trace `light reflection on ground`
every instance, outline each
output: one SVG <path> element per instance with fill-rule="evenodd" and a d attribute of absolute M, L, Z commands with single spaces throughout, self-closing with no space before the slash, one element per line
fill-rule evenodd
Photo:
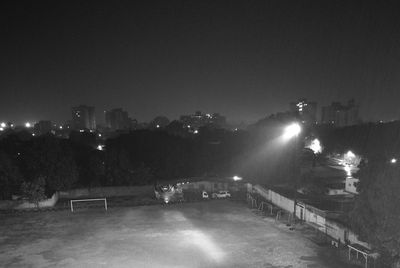
<path fill-rule="evenodd" d="M 126 208 L 110 208 L 108 212 L 98 209 L 83 209 L 73 213 L 66 211 L 46 213 L 30 213 L 14 216 L 0 217 L 0 264 L 4 267 L 165 267 L 265 267 L 271 268 L 284 267 L 318 267 L 323 268 L 348 267 L 334 258 L 318 254 L 322 249 L 299 233 L 288 230 L 287 225 L 277 226 L 272 218 L 268 221 L 256 216 L 242 204 L 223 200 L 196 203 Z"/>
<path fill-rule="evenodd" d="M 200 250 L 217 263 L 221 263 L 223 259 L 225 254 L 224 253 L 212 240 L 212 239 L 200 231 L 198 230 L 185 230 L 180 232 L 184 237 L 184 243 L 198 247 Z"/>

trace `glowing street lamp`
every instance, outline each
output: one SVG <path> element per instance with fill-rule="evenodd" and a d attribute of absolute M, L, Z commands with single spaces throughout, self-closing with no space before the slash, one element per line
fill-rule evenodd
<path fill-rule="evenodd" d="M 311 149 L 314 153 L 315 154 L 321 153 L 322 151 L 322 147 L 320 141 L 318 139 L 314 139 L 313 141 L 312 139 L 310 146 L 309 144 L 309 149 Z"/>
<path fill-rule="evenodd" d="M 242 178 L 236 175 L 234 176 L 233 177 L 234 182 L 235 181 L 239 181 L 243 179 Z"/>
<path fill-rule="evenodd" d="M 30 128 L 32 126 L 30 122 L 26 122 L 25 125 L 26 128 Z"/>
<path fill-rule="evenodd" d="M 289 140 L 293 138 L 295 139 L 294 142 L 294 146 L 293 167 L 294 187 L 294 207 L 292 220 L 295 222 L 296 213 L 297 201 L 297 177 L 299 174 L 297 166 L 298 145 L 298 135 L 300 134 L 301 130 L 301 126 L 297 123 L 293 123 L 288 126 L 285 129 L 283 136 L 284 140 L 288 141 Z"/>
<path fill-rule="evenodd" d="M 346 153 L 346 157 L 350 158 L 354 158 L 355 156 L 355 154 L 351 151 L 350 150 Z"/>
<path fill-rule="evenodd" d="M 395 158 L 393 158 L 389 161 L 393 164 L 397 163 L 397 159 Z"/>
<path fill-rule="evenodd" d="M 1 128 L 5 128 L 6 127 L 6 123 L 4 122 L 3 122 L 0 124 Z"/>

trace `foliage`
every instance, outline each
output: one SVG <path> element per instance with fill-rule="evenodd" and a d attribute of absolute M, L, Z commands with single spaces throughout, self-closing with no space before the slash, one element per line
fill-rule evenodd
<path fill-rule="evenodd" d="M 30 202 L 35 204 L 39 209 L 39 202 L 45 199 L 46 199 L 45 190 L 45 179 L 42 177 L 38 177 L 40 178 L 33 180 L 35 181 L 27 182 L 23 182 L 21 186 L 21 189 L 22 197 L 26 199 Z"/>
<path fill-rule="evenodd" d="M 36 178 L 41 177 L 45 179 L 46 191 L 49 195 L 55 191 L 68 189 L 72 187 L 78 178 L 78 172 L 71 148 L 65 141 L 51 136 L 43 136 L 31 141 L 24 149 L 20 156 L 21 167 L 23 168 L 25 177 L 27 181 L 32 181 Z"/>
<path fill-rule="evenodd" d="M 292 165 L 293 151 L 293 144 L 279 144 L 276 139 L 282 134 L 283 126 L 281 122 L 274 122 L 266 127 L 256 127 L 249 131 L 229 131 L 221 129 L 204 127 L 199 129 L 198 134 L 190 133 L 181 123 L 174 121 L 164 129 L 146 130 L 138 130 L 116 136 L 107 140 L 105 146 L 106 150 L 102 151 L 95 150 L 96 137 L 91 133 L 71 132 L 70 139 L 63 139 L 48 135 L 37 137 L 23 138 L 17 135 L 9 135 L 0 141 L 0 146 L 13 160 L 21 172 L 24 181 L 31 182 L 40 176 L 45 179 L 46 194 L 51 195 L 54 191 L 67 189 L 74 187 L 90 187 L 106 185 L 141 185 L 157 181 L 174 180 L 179 178 L 203 176 L 212 176 L 229 177 L 237 175 L 263 183 L 275 181 L 290 181 L 292 168 L 287 168 Z"/>
<path fill-rule="evenodd" d="M 331 152 L 344 153 L 350 150 L 369 159 L 373 157 L 398 157 L 400 150 L 400 121 L 393 121 L 395 122 L 383 123 L 370 123 L 345 127 L 339 128 L 334 128 L 331 126 L 320 126 L 315 129 L 315 132 L 322 142 L 326 152 Z"/>
<path fill-rule="evenodd" d="M 10 199 L 12 194 L 17 193 L 21 184 L 23 180 L 22 176 L 20 173 L 18 168 L 8 154 L 3 151 L 0 151 L 0 199 Z"/>
<path fill-rule="evenodd" d="M 350 216 L 354 231 L 357 229 L 361 237 L 372 243 L 382 254 L 391 258 L 398 258 L 400 255 L 400 228 L 399 224 L 400 214 L 400 198 L 399 194 L 400 190 L 400 168 L 396 165 L 394 165 L 383 159 L 375 159 L 369 161 L 368 164 L 363 163 L 358 174 L 360 181 L 358 188 L 360 193 L 357 198 L 355 207 Z"/>

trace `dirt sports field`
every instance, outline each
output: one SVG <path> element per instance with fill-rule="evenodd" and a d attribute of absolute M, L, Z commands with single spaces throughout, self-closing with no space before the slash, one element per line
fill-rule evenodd
<path fill-rule="evenodd" d="M 111 208 L 106 212 L 100 208 L 80 209 L 73 213 L 67 210 L 54 212 L 28 213 L 17 215 L 0 215 L 0 267 L 7 267 L 262 267 L 267 268 L 312 267 L 316 268 L 333 267 L 350 267 L 325 252 L 329 249 L 317 245 L 297 232 L 288 229 L 274 223 L 272 219 L 264 219 L 254 214 L 243 204 L 226 200 L 216 200 L 207 202 L 122 208 Z"/>

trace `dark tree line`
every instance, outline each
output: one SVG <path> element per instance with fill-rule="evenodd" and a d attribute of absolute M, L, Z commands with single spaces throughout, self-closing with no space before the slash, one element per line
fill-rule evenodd
<path fill-rule="evenodd" d="M 360 181 L 357 187 L 359 191 L 359 195 L 357 196 L 354 210 L 350 214 L 350 219 L 353 227 L 363 239 L 370 242 L 374 247 L 382 256 L 381 260 L 383 261 L 382 265 L 390 266 L 394 261 L 400 261 L 400 194 L 400 167 L 380 157 L 370 158 L 368 163 L 362 163 L 360 170 L 357 175 Z"/>
<path fill-rule="evenodd" d="M 393 121 L 395 122 L 383 123 L 369 123 L 339 128 L 334 128 L 327 126 L 323 126 L 316 129 L 315 131 L 322 141 L 327 152 L 344 152 L 348 150 L 352 150 L 366 158 L 376 157 L 378 156 L 384 158 L 384 157 L 391 158 L 400 156 L 400 121 Z"/>
<path fill-rule="evenodd" d="M 96 150 L 96 138 L 94 134 L 72 132 L 69 139 L 63 139 L 48 135 L 33 137 L 22 132 L 8 135 L 0 140 L 0 173 L 1 199 L 7 199 L 21 191 L 21 186 L 24 182 L 32 184 L 44 184 L 46 196 L 50 196 L 55 191 L 81 187 L 136 185 L 151 184 L 158 181 L 200 176 L 221 177 L 239 175 L 262 183 L 266 183 L 273 179 L 280 180 L 287 177 L 289 156 L 291 151 L 290 146 L 279 144 L 274 140 L 281 130 L 279 124 L 273 126 L 261 127 L 251 131 L 239 131 L 235 132 L 212 128 L 201 128 L 198 134 L 189 134 L 184 132 L 176 122 L 172 122 L 168 127 L 162 130 L 138 130 L 106 140 L 104 151 Z"/>

